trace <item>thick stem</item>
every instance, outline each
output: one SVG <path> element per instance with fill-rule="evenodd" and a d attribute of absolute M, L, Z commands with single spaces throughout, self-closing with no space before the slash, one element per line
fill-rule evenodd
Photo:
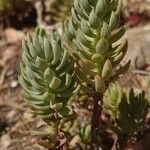
<path fill-rule="evenodd" d="M 101 93 L 95 92 L 92 94 L 93 102 L 93 111 L 91 123 L 91 142 L 92 146 L 91 144 L 93 150 L 98 150 L 100 147 L 99 135 L 99 131 L 101 119 L 101 115 L 102 109 L 101 104 L 103 100 L 103 94 Z"/>
<path fill-rule="evenodd" d="M 118 135 L 118 140 L 117 144 L 119 144 L 115 147 L 119 150 L 124 150 L 126 148 L 127 142 L 127 140 L 128 142 L 127 137 L 120 135 Z"/>

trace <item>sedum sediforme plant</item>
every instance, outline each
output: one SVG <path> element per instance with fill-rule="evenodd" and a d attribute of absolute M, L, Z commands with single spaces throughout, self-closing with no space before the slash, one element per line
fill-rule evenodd
<path fill-rule="evenodd" d="M 80 86 L 82 92 L 78 94 L 79 98 L 81 93 L 88 99 L 92 101 L 92 108 L 91 125 L 89 123 L 84 123 L 85 126 L 81 126 L 78 133 L 84 143 L 89 144 L 90 142 L 90 149 L 99 149 L 101 146 L 101 133 L 103 133 L 103 123 L 101 117 L 102 107 L 105 113 L 108 113 L 117 124 L 118 133 L 124 134 L 125 133 L 129 136 L 138 133 L 144 120 L 147 106 L 144 96 L 144 94 L 135 95 L 132 90 L 127 94 L 118 87 L 113 86 L 106 92 L 107 98 L 103 100 L 104 94 L 111 82 L 122 76 L 128 69 L 130 65 L 130 60 L 123 67 L 120 63 L 126 54 L 127 48 L 127 42 L 126 40 L 120 43 L 117 42 L 121 39 L 125 32 L 124 26 L 117 29 L 117 23 L 119 20 L 123 4 L 121 0 L 74 0 L 70 18 L 64 22 L 63 28 L 65 39 L 61 39 L 59 34 L 56 32 L 50 32 L 38 27 L 33 35 L 28 34 L 22 45 L 23 49 L 22 55 L 21 72 L 19 79 L 21 84 L 24 89 L 25 97 L 31 108 L 33 113 L 42 118 L 49 126 L 49 130 L 44 133 L 36 133 L 39 135 L 48 135 L 48 143 L 46 147 L 56 149 L 58 135 L 60 130 L 68 133 L 72 130 L 73 118 L 77 123 L 74 111 L 70 106 L 70 99 L 78 90 Z M 132 121 L 127 129 L 125 125 L 128 120 Z M 131 127 L 137 127 L 132 131 Z M 124 107 L 128 109 L 123 109 Z"/>
<path fill-rule="evenodd" d="M 119 132 L 121 132 L 129 137 L 135 136 L 140 130 L 146 117 L 148 109 L 148 101 L 145 96 L 145 94 L 144 92 L 138 93 L 136 93 L 132 90 L 134 89 L 129 89 L 127 92 L 124 90 L 118 85 L 112 84 L 107 91 L 106 94 L 104 102 L 104 112 L 110 115 L 110 116 L 113 120 L 113 121 L 117 122 Z"/>
<path fill-rule="evenodd" d="M 50 133 L 54 143 L 54 136 L 56 140 L 57 133 L 58 123 L 61 119 L 72 115 L 72 112 L 67 103 L 69 99 L 73 94 L 77 87 L 77 83 L 75 79 L 75 74 L 73 68 L 73 62 L 66 50 L 62 45 L 59 34 L 56 32 L 52 32 L 48 35 L 45 30 L 41 28 L 37 28 L 33 36 L 28 34 L 27 38 L 23 40 L 22 47 L 23 50 L 22 55 L 21 70 L 21 74 L 19 78 L 21 84 L 24 89 L 25 93 L 25 99 L 29 104 L 32 110 L 32 112 L 41 117 L 45 121 L 53 128 L 50 130 L 54 132 Z"/>
<path fill-rule="evenodd" d="M 124 134 L 128 135 L 129 136 L 134 136 L 139 132 L 142 127 L 143 123 L 145 120 L 147 114 L 148 108 L 148 102 L 145 97 L 145 93 L 144 92 L 137 94 L 134 93 L 133 88 L 126 93 L 124 93 L 119 104 L 119 113 L 117 121 L 118 127 L 119 125 L 119 130 Z M 124 109 L 125 108 L 127 109 Z"/>
<path fill-rule="evenodd" d="M 72 17 L 64 23 L 64 30 L 65 36 L 68 42 L 68 44 L 72 49 L 71 53 L 75 56 L 77 64 L 76 71 L 78 77 L 81 82 L 85 82 L 92 86 L 95 85 L 96 91 L 101 92 L 105 91 L 108 83 L 114 80 L 126 72 L 129 66 L 130 62 L 129 62 L 124 66 L 117 71 L 116 74 L 112 71 L 120 62 L 124 57 L 126 53 L 127 49 L 127 41 L 125 41 L 120 44 L 113 46 L 113 44 L 121 38 L 125 32 L 124 26 L 118 30 L 114 32 L 112 32 L 116 25 L 119 19 L 120 13 L 122 9 L 122 0 L 97 0 L 93 1 L 87 0 L 74 0 L 74 6 L 72 9 Z"/>
<path fill-rule="evenodd" d="M 110 84 L 110 85 L 105 94 L 104 101 L 103 109 L 104 113 L 106 113 L 110 115 L 113 120 L 118 117 L 119 113 L 118 108 L 119 110 L 119 105 L 121 101 L 123 94 L 123 89 L 118 85 L 114 84 Z"/>
<path fill-rule="evenodd" d="M 53 117 L 54 112 L 58 112 L 59 115 L 62 116 L 68 115 L 70 109 L 66 105 L 68 99 L 72 94 L 76 88 L 77 83 L 75 79 L 73 67 L 73 61 L 69 57 L 67 51 L 62 47 L 60 37 L 57 32 L 53 33 L 52 31 L 50 35 L 46 34 L 44 29 L 37 28 L 33 37 L 28 34 L 28 38 L 23 41 L 23 53 L 22 57 L 21 70 L 22 74 L 20 78 L 22 85 L 28 94 L 27 95 L 27 99 L 29 99 L 35 112 L 45 118 L 49 118 Z M 41 107 L 41 111 L 37 112 Z M 30 77 L 29 75 L 30 72 Z"/>
<path fill-rule="evenodd" d="M 131 140 L 131 139 L 136 137 L 136 135 L 140 133 L 145 122 L 144 122 L 146 118 L 148 111 L 149 103 L 145 96 L 145 93 L 143 92 L 139 93 L 135 93 L 132 88 L 126 92 L 119 86 L 114 84 L 110 86 L 106 93 L 106 94 L 103 107 L 104 107 L 104 113 L 109 114 L 111 119 L 111 120 L 108 124 L 109 127 L 116 130 L 113 130 L 117 133 L 119 140 L 118 140 L 120 147 L 120 149 L 124 149 L 126 144 L 126 141 Z M 116 125 L 117 122 L 117 127 Z"/>
<path fill-rule="evenodd" d="M 116 70 L 116 66 L 118 66 L 125 55 L 127 50 L 127 42 L 126 40 L 121 43 L 113 45 L 124 35 L 125 31 L 124 26 L 114 31 L 115 28 L 119 20 L 123 4 L 122 0 L 74 0 L 74 4 L 72 10 L 72 15 L 69 20 L 65 21 L 63 29 L 65 38 L 67 42 L 66 46 L 69 52 L 73 57 L 76 63 L 75 67 L 75 71 L 79 81 L 83 88 L 89 92 L 93 91 L 92 95 L 94 104 L 93 109 L 92 124 L 91 128 L 92 134 L 91 139 L 93 144 L 97 146 L 99 142 L 95 134 L 97 128 L 97 133 L 100 125 L 100 120 L 96 116 L 98 113 L 100 116 L 102 110 L 99 105 L 100 102 L 102 106 L 103 98 L 103 94 L 107 88 L 110 82 L 115 81 L 119 77 L 123 75 L 128 69 L 130 65 L 130 60 L 123 66 Z"/>

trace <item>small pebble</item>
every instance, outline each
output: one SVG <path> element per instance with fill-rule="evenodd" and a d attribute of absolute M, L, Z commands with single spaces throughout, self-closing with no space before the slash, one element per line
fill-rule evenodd
<path fill-rule="evenodd" d="M 7 118 L 8 123 L 12 123 L 16 122 L 18 118 L 17 113 L 15 110 L 11 110 L 11 112 L 10 110 L 6 116 L 6 120 Z"/>
<path fill-rule="evenodd" d="M 8 134 L 4 134 L 1 138 L 1 143 L 2 147 L 6 148 L 7 149 L 11 143 L 11 139 L 9 135 Z"/>
<path fill-rule="evenodd" d="M 18 86 L 19 82 L 16 80 L 15 80 L 11 82 L 10 85 L 11 88 L 16 88 Z"/>

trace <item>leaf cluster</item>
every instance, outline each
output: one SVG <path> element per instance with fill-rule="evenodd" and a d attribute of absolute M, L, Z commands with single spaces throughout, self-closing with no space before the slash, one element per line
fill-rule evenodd
<path fill-rule="evenodd" d="M 132 137 L 138 134 L 142 127 L 146 118 L 146 117 L 148 110 L 149 105 L 148 101 L 145 96 L 145 94 L 144 92 L 138 93 L 134 93 L 133 89 L 131 89 L 128 91 L 123 91 L 123 89 L 117 85 L 113 85 L 108 89 L 104 103 L 104 112 L 110 115 L 110 116 L 117 124 L 119 132 L 127 136 Z"/>

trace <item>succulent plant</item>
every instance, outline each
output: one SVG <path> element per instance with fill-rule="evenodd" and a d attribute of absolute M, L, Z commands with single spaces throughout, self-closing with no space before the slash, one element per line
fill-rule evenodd
<path fill-rule="evenodd" d="M 118 108 L 119 110 L 118 106 L 119 108 L 119 104 L 121 101 L 121 99 L 123 95 L 123 91 L 121 87 L 120 86 L 115 84 L 111 84 L 105 94 L 103 109 L 105 113 L 109 114 L 113 120 L 118 117 L 119 113 Z"/>
<path fill-rule="evenodd" d="M 122 98 L 121 103 L 119 105 L 119 116 L 117 120 L 118 125 L 121 131 L 122 132 L 130 136 L 136 135 L 140 130 L 146 117 L 148 110 L 148 102 L 145 98 L 145 96 L 144 92 L 140 93 L 137 95 L 135 95 L 133 89 L 131 89 L 126 95 L 124 94 Z"/>
<path fill-rule="evenodd" d="M 142 126 L 148 110 L 148 103 L 143 92 L 136 95 L 132 88 L 128 93 L 118 86 L 109 84 L 123 75 L 128 69 L 130 65 L 130 60 L 124 65 L 119 65 L 126 53 L 128 45 L 126 40 L 122 42 L 117 42 L 121 39 L 125 32 L 125 27 L 120 27 L 118 31 L 115 27 L 116 27 L 119 20 L 122 7 L 122 0 L 75 0 L 71 12 L 71 17 L 64 22 L 63 26 L 65 41 L 57 32 L 47 31 L 42 28 L 37 28 L 33 35 L 28 34 L 26 39 L 24 39 L 22 45 L 23 49 L 22 56 L 20 82 L 24 90 L 25 99 L 29 104 L 33 113 L 41 117 L 44 121 L 50 125 L 43 135 L 47 137 L 48 136 L 49 141 L 44 144 L 49 145 L 48 148 L 56 148 L 57 139 L 58 135 L 58 131 L 66 133 L 64 136 L 70 136 L 70 139 L 74 139 L 76 132 L 78 136 L 74 143 L 76 143 L 77 140 L 91 146 L 90 149 L 99 149 L 101 145 L 101 136 L 106 127 L 102 128 L 107 124 L 102 124 L 101 113 L 103 107 L 104 113 L 109 114 L 112 119 L 109 123 L 113 123 L 112 127 L 117 128 L 118 133 L 124 135 L 133 136 L 139 132 Z M 70 103 L 74 100 L 74 95 L 78 89 L 79 85 L 82 87 L 78 95 L 78 106 L 73 105 L 74 109 L 78 111 L 77 109 L 82 106 L 86 107 L 90 106 L 92 113 L 89 113 L 90 119 L 86 122 L 80 124 L 81 120 L 77 118 L 71 120 L 73 113 Z M 53 5 L 58 9 L 62 8 L 64 7 Z M 67 1 L 72 2 L 68 0 L 64 2 L 67 6 Z M 35 133 L 35 134 L 40 135 L 43 133 Z M 87 105 L 87 100 L 89 100 L 89 105 Z M 59 12 L 57 17 L 60 17 Z M 64 1 L 60 0 L 59 3 Z"/>
<path fill-rule="evenodd" d="M 84 143 L 89 144 L 91 141 L 91 126 L 92 125 L 88 124 L 84 126 L 83 126 L 80 131 L 80 135 L 83 142 Z"/>
<path fill-rule="evenodd" d="M 131 89 L 127 92 L 123 91 L 118 85 L 114 85 L 110 87 L 107 93 L 106 99 L 105 99 L 104 103 L 105 113 L 109 114 L 112 119 L 116 122 L 117 122 L 119 132 L 120 132 L 125 135 L 133 137 L 134 136 L 139 133 L 140 130 L 146 117 L 148 110 L 148 102 L 145 96 L 144 92 L 137 94 L 134 93 L 133 89 Z"/>
<path fill-rule="evenodd" d="M 10 0 L 0 0 L 0 12 L 2 12 L 7 10 L 11 8 L 12 8 L 12 1 Z"/>
<path fill-rule="evenodd" d="M 21 84 L 24 89 L 25 93 L 25 98 L 31 107 L 33 112 L 38 115 L 45 120 L 53 119 L 57 116 L 62 117 L 68 116 L 71 112 L 67 104 L 69 99 L 73 94 L 77 87 L 77 84 L 75 78 L 75 74 L 73 69 L 73 65 L 74 65 L 72 60 L 69 56 L 65 48 L 62 46 L 60 37 L 57 32 L 51 32 L 49 35 L 43 28 L 37 28 L 33 36 L 28 34 L 27 38 L 23 41 L 22 45 L 23 49 L 22 56 L 21 70 L 21 74 L 19 78 Z"/>
<path fill-rule="evenodd" d="M 122 8 L 122 0 L 74 0 L 74 4 L 72 10 L 72 16 L 69 20 L 65 21 L 63 29 L 64 29 L 65 37 L 68 43 L 70 52 L 75 58 L 76 62 L 76 67 L 75 69 L 79 79 L 82 83 L 86 82 L 89 85 L 95 85 L 96 91 L 103 93 L 107 87 L 107 83 L 119 77 L 125 73 L 130 66 L 130 62 L 128 62 L 115 73 L 114 74 L 114 69 L 120 62 L 124 57 L 126 53 L 127 49 L 127 40 L 121 43 L 114 46 L 114 42 L 115 43 L 124 35 L 125 31 L 124 27 L 121 27 L 119 30 L 112 32 L 117 24 L 119 19 Z"/>
<path fill-rule="evenodd" d="M 73 0 L 64 0 L 66 1 L 62 0 L 50 0 L 52 1 L 47 0 L 45 1 L 46 5 L 45 3 L 46 11 L 48 12 L 48 16 L 50 14 L 52 19 L 55 21 L 64 21 L 65 19 L 70 17 L 72 4 L 73 4 Z"/>

